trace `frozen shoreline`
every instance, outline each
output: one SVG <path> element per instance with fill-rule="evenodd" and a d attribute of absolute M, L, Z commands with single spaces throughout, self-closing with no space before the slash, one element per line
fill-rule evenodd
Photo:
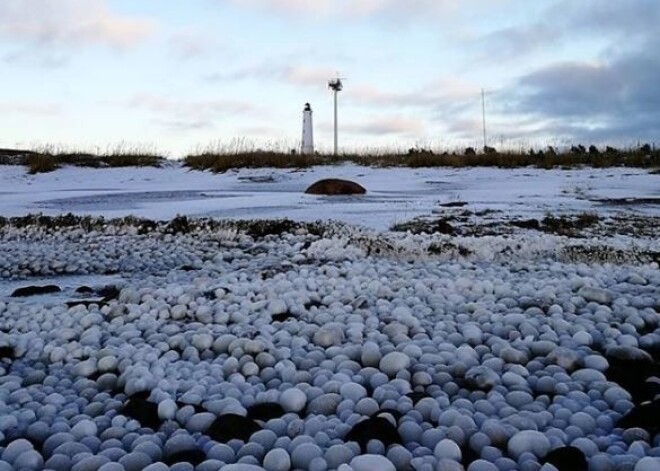
<path fill-rule="evenodd" d="M 3 386 L 0 427 L 4 461 L 27 469 L 87 467 L 166 469 L 231 469 L 430 470 L 442 466 L 457 470 L 536 469 L 566 452 L 596 469 L 654 466 L 660 453 L 656 424 L 649 424 L 643 402 L 653 398 L 653 379 L 659 345 L 660 278 L 657 263 L 611 264 L 560 262 L 546 244 L 566 239 L 542 234 L 535 239 L 546 251 L 520 250 L 517 257 L 483 259 L 501 243 L 530 244 L 525 237 L 478 238 L 472 248 L 482 247 L 482 257 L 472 261 L 458 252 L 410 257 L 426 236 L 405 235 L 390 240 L 342 225 L 319 237 L 299 228 L 288 234 L 251 237 L 237 230 L 194 227 L 172 235 L 163 223 L 140 235 L 136 227 L 108 225 L 103 228 L 3 228 L 0 251 L 12 260 L 3 270 L 19 267 L 38 277 L 54 268 L 86 276 L 77 280 L 98 289 L 93 278 L 109 271 L 122 273 L 122 288 L 115 298 L 69 308 L 59 299 L 4 298 L 0 303 Z"/>
<path fill-rule="evenodd" d="M 45 220 L 33 226 L 0 226 L 0 468 L 41 469 L 278 471 L 291 469 L 431 471 L 439 468 L 464 471 L 587 469 L 649 471 L 660 464 L 660 437 L 657 424 L 660 345 L 660 274 L 657 261 L 660 243 L 650 228 L 610 233 L 600 220 L 584 234 L 562 235 L 518 228 L 513 233 L 470 235 L 380 232 L 401 214 L 391 199 L 374 203 L 383 212 L 371 214 L 367 202 L 314 199 L 315 219 L 361 220 L 362 224 L 231 223 L 217 220 L 113 221 L 70 220 L 67 227 Z M 21 215 L 45 208 L 111 217 L 129 213 L 168 219 L 170 209 L 199 211 L 198 192 L 218 191 L 225 198 L 205 198 L 206 210 L 220 203 L 220 214 L 245 219 L 245 208 L 227 195 L 265 186 L 269 190 L 253 198 L 274 198 L 268 214 L 303 220 L 298 185 L 320 177 L 319 172 L 297 174 L 279 183 L 248 183 L 238 175 L 194 175 L 224 189 L 212 190 L 184 179 L 174 183 L 179 169 L 151 175 L 172 177 L 170 193 L 148 176 L 115 175 L 123 188 L 109 194 L 95 173 L 72 171 L 68 185 L 89 184 L 72 197 L 55 173 L 44 180 L 22 180 L 0 196 L 0 213 Z M 488 214 L 505 225 L 508 217 L 538 217 L 551 204 L 559 214 L 592 210 L 595 204 L 574 192 L 554 199 L 555 189 L 507 188 L 503 181 L 473 175 L 459 195 L 443 201 L 465 200 L 471 209 L 509 204 L 523 195 L 543 193 L 526 207 Z M 619 189 L 592 184 L 589 198 L 654 197 L 653 178 L 616 174 Z M 422 191 L 430 174 L 418 174 L 417 193 L 404 196 L 419 203 L 419 216 L 447 216 L 452 210 L 437 205 L 448 193 Z M 25 298 L 10 297 L 15 288 L 44 283 L 61 285 L 63 293 Z M 654 204 L 632 208 L 641 219 L 658 217 Z M 614 205 L 597 208 L 605 223 L 623 209 Z M 113 296 L 100 294 L 107 283 L 121 288 Z M 92 288 L 87 296 L 74 293 L 78 284 Z M 573 175 L 578 187 L 595 178 Z M 39 184 L 43 194 L 30 194 L 30 186 Z M 288 210 L 282 210 L 285 198 L 294 198 Z M 480 207 L 480 190 L 490 202 Z M 365 180 L 384 176 L 376 169 Z M 69 307 L 66 301 L 91 301 Z"/>
<path fill-rule="evenodd" d="M 548 212 L 555 214 L 594 211 L 601 216 L 631 213 L 660 217 L 660 176 L 634 169 L 543 170 L 528 168 L 510 170 L 486 168 L 458 169 L 382 169 L 350 165 L 319 167 L 297 171 L 269 169 L 248 169 L 220 174 L 190 171 L 176 164 L 163 168 L 93 169 L 67 167 L 49 174 L 27 175 L 23 166 L 0 167 L 0 216 L 16 216 L 39 212 L 49 215 L 68 213 L 120 217 L 131 215 L 164 220 L 180 215 L 237 219 L 260 219 L 289 218 L 302 221 L 336 220 L 382 230 L 419 216 L 429 216 L 439 209 L 441 204 L 462 201 L 473 211 L 493 210 L 502 211 L 508 216 L 541 217 Z M 334 176 L 357 181 L 367 188 L 368 194 L 362 197 L 317 197 L 302 194 L 306 187 L 320 179 Z M 624 198 L 638 199 L 641 203 L 622 206 L 605 202 Z"/>

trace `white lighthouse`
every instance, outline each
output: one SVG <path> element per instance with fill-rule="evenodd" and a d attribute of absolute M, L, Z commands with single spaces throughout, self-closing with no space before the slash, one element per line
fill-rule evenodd
<path fill-rule="evenodd" d="M 313 120 L 312 116 L 313 112 L 309 103 L 306 103 L 303 112 L 303 127 L 302 131 L 301 154 L 314 154 L 313 126 Z"/>

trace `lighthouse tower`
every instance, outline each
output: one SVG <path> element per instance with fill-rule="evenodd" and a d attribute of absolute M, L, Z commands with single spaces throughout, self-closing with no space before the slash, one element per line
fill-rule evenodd
<path fill-rule="evenodd" d="M 313 127 L 312 112 L 313 114 L 310 104 L 306 102 L 303 112 L 303 126 L 302 133 L 301 154 L 310 154 L 314 153 Z"/>

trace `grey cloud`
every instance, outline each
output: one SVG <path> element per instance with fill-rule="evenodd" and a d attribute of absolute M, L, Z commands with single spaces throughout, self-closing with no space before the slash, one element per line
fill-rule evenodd
<path fill-rule="evenodd" d="M 660 50 L 660 39 L 646 42 L 634 50 L 622 53 L 608 62 L 597 65 L 585 63 L 555 64 L 533 72 L 521 78 L 515 87 L 501 97 L 502 111 L 534 116 L 541 120 L 548 120 L 548 124 L 539 132 L 578 139 L 592 139 L 600 141 L 634 139 L 652 140 L 660 138 L 660 57 L 656 51 Z"/>
<path fill-rule="evenodd" d="M 600 37 L 608 41 L 625 39 L 629 43 L 634 40 L 652 38 L 656 35 L 660 21 L 660 3 L 656 0 L 634 0 L 609 2 L 600 0 L 561 0 L 553 4 L 544 11 L 539 18 L 528 24 L 495 30 L 477 39 L 474 44 L 479 56 L 502 59 L 519 59 L 523 56 L 547 49 L 555 49 L 576 40 L 589 39 Z"/>

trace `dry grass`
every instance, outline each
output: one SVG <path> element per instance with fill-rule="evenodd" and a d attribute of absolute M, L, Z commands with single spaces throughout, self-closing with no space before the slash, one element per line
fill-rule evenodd
<path fill-rule="evenodd" d="M 597 168 L 618 167 L 646 168 L 655 173 L 660 167 L 660 150 L 648 144 L 623 150 L 619 150 L 609 147 L 601 149 L 594 147 L 576 146 L 559 151 L 551 147 L 540 150 L 528 150 L 500 151 L 490 148 L 485 152 L 477 152 L 471 148 L 453 152 L 415 148 L 408 150 L 364 149 L 336 156 L 327 153 L 306 155 L 287 149 L 291 147 L 275 142 L 260 148 L 243 139 L 235 139 L 226 144 L 219 143 L 188 155 L 183 162 L 191 169 L 219 172 L 242 168 L 263 168 L 298 169 L 321 165 L 330 165 L 346 163 L 375 167 L 408 167 L 412 168 L 435 167 L 487 167 L 510 168 L 533 167 L 548 169 L 558 168 L 569 169 L 584 166 Z M 161 166 L 165 160 L 155 148 L 133 147 L 122 144 L 104 151 L 90 152 L 59 148 L 50 145 L 28 151 L 6 150 L 0 149 L 0 164 L 22 164 L 28 166 L 30 174 L 52 171 L 66 165 L 97 168 Z"/>
<path fill-rule="evenodd" d="M 33 174 L 49 172 L 66 165 L 82 167 L 103 168 L 132 167 L 159 167 L 164 162 L 164 158 L 153 149 L 141 147 L 133 147 L 121 144 L 101 152 L 92 152 L 58 148 L 52 145 L 44 146 L 31 150 L 26 151 L 7 149 L 0 150 L 0 165 L 24 165 L 28 167 L 28 173 Z"/>
<path fill-rule="evenodd" d="M 266 167 L 281 168 L 305 168 L 317 165 L 327 165 L 347 162 L 363 166 L 382 167 L 408 167 L 412 168 L 433 167 L 489 167 L 508 168 L 535 167 L 547 169 L 558 168 L 566 169 L 584 166 L 598 168 L 619 167 L 652 168 L 660 166 L 660 151 L 646 146 L 621 151 L 610 148 L 602 152 L 592 146 L 590 150 L 580 146 L 560 153 L 551 148 L 541 151 L 522 152 L 518 151 L 498 152 L 494 150 L 484 153 L 477 153 L 469 148 L 464 152 L 444 152 L 438 153 L 427 150 L 411 149 L 407 152 L 366 152 L 346 153 L 337 157 L 326 154 L 302 155 L 294 152 L 254 149 L 244 150 L 236 148 L 208 150 L 187 156 L 184 163 L 192 169 L 222 172 L 233 169 Z"/>
<path fill-rule="evenodd" d="M 196 170 L 210 170 L 218 173 L 237 168 L 258 168 L 263 167 L 282 168 L 306 168 L 318 165 L 330 164 L 330 161 L 323 157 L 315 154 L 306 155 L 304 154 L 289 154 L 270 151 L 264 151 L 256 150 L 254 151 L 237 154 L 209 154 L 205 153 L 198 155 L 193 155 L 186 157 L 185 162 L 186 166 Z"/>

